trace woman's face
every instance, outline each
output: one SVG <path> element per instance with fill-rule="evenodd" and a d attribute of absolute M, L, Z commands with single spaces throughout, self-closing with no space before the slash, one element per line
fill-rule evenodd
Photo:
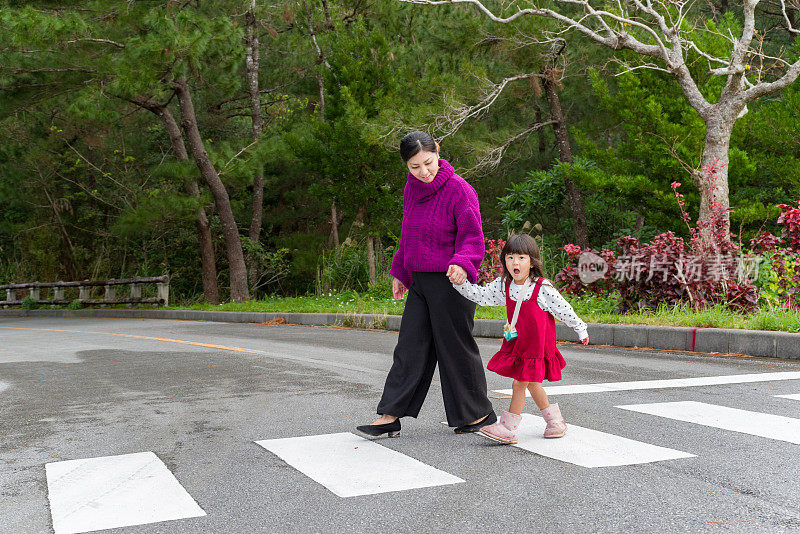
<path fill-rule="evenodd" d="M 434 152 L 421 151 L 413 156 L 406 162 L 409 169 L 413 176 L 422 182 L 429 183 L 433 181 L 439 169 L 439 158 L 438 153 Z"/>

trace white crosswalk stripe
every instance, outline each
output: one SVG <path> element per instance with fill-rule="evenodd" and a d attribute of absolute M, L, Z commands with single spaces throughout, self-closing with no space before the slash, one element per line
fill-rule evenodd
<path fill-rule="evenodd" d="M 800 445 L 800 420 L 783 416 L 749 411 L 693 401 L 659 403 L 616 406 L 626 410 L 733 431 L 792 443 Z"/>
<path fill-rule="evenodd" d="M 543 434 L 546 424 L 540 416 L 524 413 L 517 434 L 518 443 L 514 446 L 547 457 L 588 468 L 606 467 L 639 464 L 668 460 L 694 457 L 695 455 L 672 449 L 658 446 L 587 428 L 568 423 L 568 429 L 564 437 L 555 439 L 544 439 Z"/>
<path fill-rule="evenodd" d="M 139 453 L 55 462 L 45 465 L 53 527 L 56 534 L 74 534 L 112 528 L 138 525 L 207 515 L 180 484 L 162 461 L 152 452 Z"/>
<path fill-rule="evenodd" d="M 130 454 L 48 463 L 45 468 L 53 527 L 56 534 L 72 534 L 205 516 L 204 511 L 157 456 L 152 451 Z M 463 479 L 370 440 L 347 432 L 343 433 L 261 440 L 256 443 L 337 496 L 344 498 L 464 483 Z M 694 454 L 569 423 L 566 435 L 558 439 L 544 439 L 545 421 L 537 415 L 523 414 L 515 447 L 538 455 L 585 468 L 602 468 L 695 458 Z M 800 444 L 800 419 L 691 401 L 617 405 L 623 410 L 793 443 Z M 604 391 L 625 391 L 607 386 L 646 389 L 655 384 L 674 381 L 648 381 L 606 384 Z M 705 377 L 703 385 L 716 378 L 715 383 L 739 383 L 729 381 L 733 377 Z M 596 385 L 558 386 L 591 392 Z M 800 394 L 783 394 L 775 397 L 800 401 Z M 741 377 L 786 375 L 791 373 L 766 373 L 759 375 L 737 375 Z"/>
<path fill-rule="evenodd" d="M 549 386 L 543 387 L 548 395 L 559 395 L 626 391 L 639 390 L 690 387 L 762 382 L 767 381 L 796 380 L 800 379 L 800 372 L 782 372 L 713 376 L 658 380 L 638 381 L 607 383 Z M 512 389 L 494 390 L 495 394 L 512 395 Z M 530 393 L 526 392 L 527 396 L 530 397 Z"/>
<path fill-rule="evenodd" d="M 349 497 L 460 483 L 464 480 L 374 442 L 349 433 L 331 434 L 257 441 L 259 445 L 272 452 L 293 467 L 340 497 Z"/>

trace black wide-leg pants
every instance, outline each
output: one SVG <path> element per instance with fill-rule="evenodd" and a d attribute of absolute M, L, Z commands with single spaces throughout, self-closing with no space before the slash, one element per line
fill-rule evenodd
<path fill-rule="evenodd" d="M 473 422 L 490 413 L 492 406 L 487 396 L 487 386 L 482 362 L 477 345 L 472 335 L 476 305 L 458 293 L 453 287 L 444 273 L 413 272 L 413 282 L 408 291 L 392 367 L 387 377 L 382 397 L 377 409 L 378 414 L 417 417 L 428 392 L 437 362 L 448 426 L 459 426 Z"/>

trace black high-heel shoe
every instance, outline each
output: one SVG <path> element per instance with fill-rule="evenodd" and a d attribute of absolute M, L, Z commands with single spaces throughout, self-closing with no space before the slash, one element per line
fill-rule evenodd
<path fill-rule="evenodd" d="M 363 425 L 356 427 L 357 430 L 365 434 L 375 437 L 381 436 L 382 434 L 387 433 L 390 438 L 398 437 L 400 435 L 401 425 L 399 417 L 394 422 L 378 425 Z"/>
<path fill-rule="evenodd" d="M 493 424 L 497 421 L 497 417 L 493 409 L 488 415 L 476 423 L 463 425 L 455 428 L 454 431 L 457 434 L 471 433 L 480 430 L 484 426 Z"/>

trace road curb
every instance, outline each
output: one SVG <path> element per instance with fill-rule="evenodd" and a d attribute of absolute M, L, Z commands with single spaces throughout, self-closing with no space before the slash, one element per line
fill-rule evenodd
<path fill-rule="evenodd" d="M 635 348 L 646 348 L 704 353 L 733 353 L 751 356 L 790 359 L 800 359 L 800 333 L 732 329 L 588 323 L 588 331 L 591 344 Z M 99 309 L 79 310 L 57 309 L 10 309 L 0 310 L 0 317 L 62 317 L 159 319 L 246 323 L 264 323 L 284 321 L 291 324 L 385 329 L 395 331 L 400 329 L 401 315 L 337 313 L 306 313 L 252 312 L 146 309 Z M 477 337 L 502 338 L 503 320 L 476 319 L 473 334 Z M 564 324 L 558 323 L 556 327 L 558 341 L 579 342 L 576 333 Z"/>

